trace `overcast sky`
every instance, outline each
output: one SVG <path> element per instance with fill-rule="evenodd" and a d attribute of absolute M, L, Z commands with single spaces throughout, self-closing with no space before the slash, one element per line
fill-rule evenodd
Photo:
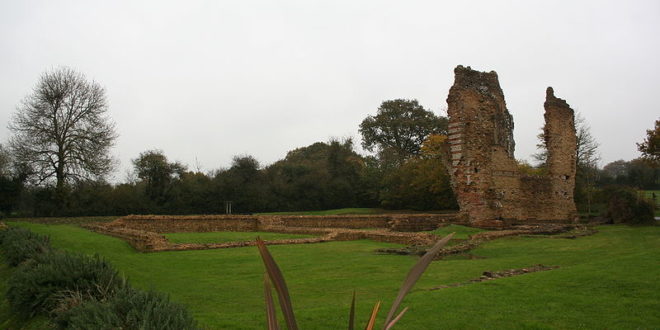
<path fill-rule="evenodd" d="M 4 1 L 0 2 L 0 143 L 5 143 L 11 134 L 6 127 L 18 103 L 31 91 L 43 71 L 61 66 L 71 67 L 104 86 L 119 136 L 113 152 L 122 164 L 114 180 L 123 180 L 131 160 L 145 150 L 159 148 L 169 157 L 205 171 L 229 166 L 233 155 L 250 153 L 264 166 L 284 157 L 287 151 L 334 137 L 354 137 L 359 144 L 358 125 L 367 115 L 375 114 L 382 100 L 401 98 L 417 99 L 428 109 L 445 116 L 447 93 L 453 81 L 453 68 L 460 64 L 484 71 L 496 70 L 515 124 L 516 158 L 527 159 L 535 151 L 536 137 L 543 122 L 543 104 L 547 85 L 585 117 L 601 147 L 602 164 L 619 159 L 629 160 L 639 156 L 636 146 L 660 114 L 660 1 L 185 1 Z"/>

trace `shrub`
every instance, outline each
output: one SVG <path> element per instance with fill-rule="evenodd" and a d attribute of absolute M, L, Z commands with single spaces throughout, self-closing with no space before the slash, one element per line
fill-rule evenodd
<path fill-rule="evenodd" d="M 606 187 L 603 193 L 607 201 L 607 207 L 606 216 L 615 223 L 644 224 L 650 224 L 654 223 L 654 208 L 652 204 L 645 199 L 640 197 L 638 193 L 632 188 L 617 186 Z"/>
<path fill-rule="evenodd" d="M 92 299 L 105 300 L 112 296 L 120 288 L 126 286 L 125 282 L 111 266 L 111 265 L 97 256 L 92 257 L 56 251 L 51 251 L 37 256 L 33 259 L 21 265 L 11 276 L 8 283 L 7 298 L 12 309 L 23 316 L 31 317 L 43 312 L 50 312 L 56 309 L 60 310 L 69 308 L 85 300 Z"/>
<path fill-rule="evenodd" d="M 16 266 L 25 261 L 33 258 L 38 255 L 51 250 L 49 239 L 47 236 L 40 235 L 23 228 L 10 228 L 1 232 L 0 237 L 1 246 L 4 252 L 4 257 L 7 263 L 12 266 Z"/>
<path fill-rule="evenodd" d="M 61 314 L 56 321 L 59 328 L 67 329 L 197 329 L 196 323 L 185 308 L 177 304 L 170 302 L 167 296 L 154 292 L 145 292 L 128 287 L 124 287 L 112 298 L 106 301 L 91 300 L 77 306 Z"/>

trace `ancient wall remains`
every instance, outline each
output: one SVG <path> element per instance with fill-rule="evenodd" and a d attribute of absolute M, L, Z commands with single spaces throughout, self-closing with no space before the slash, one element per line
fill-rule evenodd
<path fill-rule="evenodd" d="M 453 221 L 456 214 L 449 213 L 445 214 L 397 214 L 375 215 L 349 215 L 327 216 L 258 216 L 224 215 L 177 216 L 155 215 L 132 215 L 120 218 L 108 225 L 113 226 L 141 230 L 157 233 L 192 232 L 233 231 L 272 231 L 282 227 L 291 228 L 342 228 L 346 229 L 377 228 L 387 229 L 404 232 L 428 231 L 438 228 L 441 224 Z"/>
<path fill-rule="evenodd" d="M 390 217 L 386 216 L 380 216 L 356 215 L 354 216 L 283 216 L 281 219 L 283 225 L 290 227 L 303 227 L 326 228 L 351 228 L 355 229 L 360 228 L 389 228 Z"/>
<path fill-rule="evenodd" d="M 98 223 L 84 224 L 86 228 L 102 233 L 122 238 L 139 251 L 149 252 L 242 247 L 255 245 L 255 241 L 245 241 L 203 244 L 172 244 L 161 233 L 184 232 L 234 231 L 265 231 L 298 234 L 310 234 L 318 237 L 266 241 L 267 244 L 304 244 L 365 239 L 391 243 L 414 245 L 432 245 L 438 237 L 429 233 L 421 233 L 416 231 L 436 229 L 440 224 L 453 220 L 453 214 L 416 214 L 414 215 L 368 215 L 322 216 L 245 216 L 223 215 L 195 216 L 169 216 L 133 215 L 120 218 L 108 223 Z"/>
<path fill-rule="evenodd" d="M 141 230 L 158 233 L 191 232 L 235 231 L 257 231 L 259 226 L 259 222 L 256 217 L 250 216 L 226 216 L 222 215 L 206 216 L 165 216 L 143 215 L 130 215 L 119 219 L 109 224 L 112 226 L 120 226 L 126 228 Z"/>
<path fill-rule="evenodd" d="M 459 65 L 455 70 L 455 81 L 447 97 L 449 122 L 448 142 L 451 182 L 460 207 L 460 218 L 474 226 L 489 227 L 500 227 L 522 222 L 554 222 L 573 221 L 576 217 L 576 210 L 573 198 L 573 189 L 575 181 L 575 132 L 573 111 L 564 100 L 555 97 L 552 88 L 548 88 L 546 95 L 544 132 L 548 149 L 548 174 L 543 176 L 527 176 L 520 173 L 514 156 L 513 119 L 507 108 L 496 72 L 479 72 Z"/>

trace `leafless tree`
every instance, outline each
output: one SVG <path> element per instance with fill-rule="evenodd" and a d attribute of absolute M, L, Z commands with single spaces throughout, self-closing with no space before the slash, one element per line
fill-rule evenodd
<path fill-rule="evenodd" d="M 0 145 L 0 177 L 7 176 L 11 175 L 10 174 L 11 168 L 11 156 L 8 150 L 1 144 Z"/>
<path fill-rule="evenodd" d="M 591 134 L 590 127 L 583 116 L 579 113 L 576 113 L 575 117 L 576 139 L 576 162 L 578 169 L 592 167 L 596 166 L 600 160 L 600 156 L 598 150 L 599 144 Z M 539 142 L 537 145 L 538 153 L 532 155 L 532 158 L 536 161 L 538 166 L 545 166 L 547 158 L 547 150 L 543 131 L 541 128 L 541 132 L 537 136 Z"/>
<path fill-rule="evenodd" d="M 87 80 L 84 75 L 65 67 L 43 73 L 32 93 L 25 97 L 12 117 L 9 128 L 13 135 L 10 140 L 10 146 L 14 159 L 29 169 L 29 179 L 36 184 L 54 184 L 60 192 L 66 183 L 72 181 L 94 179 L 102 179 L 114 169 L 114 163 L 109 151 L 117 137 L 114 124 L 107 115 L 108 108 L 104 89 L 96 82 Z"/>

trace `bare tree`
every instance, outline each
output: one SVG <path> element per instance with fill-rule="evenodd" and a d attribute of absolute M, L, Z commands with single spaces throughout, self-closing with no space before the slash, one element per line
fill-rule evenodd
<path fill-rule="evenodd" d="M 578 167 L 592 167 L 597 166 L 597 164 L 600 160 L 600 155 L 598 151 L 599 144 L 591 134 L 591 129 L 585 118 L 578 112 L 575 119 L 576 133 L 576 162 Z"/>
<path fill-rule="evenodd" d="M 575 117 L 576 139 L 576 162 L 578 169 L 596 166 L 600 160 L 600 156 L 598 152 L 599 144 L 591 134 L 590 127 L 583 116 L 579 113 L 576 113 Z M 543 129 L 541 129 L 541 133 L 537 135 L 539 141 L 537 145 L 538 152 L 531 157 L 537 162 L 537 166 L 544 167 L 547 160 L 547 151 Z"/>
<path fill-rule="evenodd" d="M 69 68 L 63 67 L 44 73 L 31 93 L 20 103 L 8 127 L 14 133 L 9 142 L 15 159 L 29 169 L 29 179 L 36 184 L 49 184 L 54 182 L 59 193 L 67 182 L 90 179 L 102 179 L 114 169 L 114 163 L 109 151 L 117 137 L 114 124 L 107 115 L 107 106 L 104 89 L 97 83 L 86 79 L 84 75 Z"/>
<path fill-rule="evenodd" d="M 11 156 L 8 150 L 1 144 L 0 145 L 0 177 L 10 176 L 11 168 Z"/>

